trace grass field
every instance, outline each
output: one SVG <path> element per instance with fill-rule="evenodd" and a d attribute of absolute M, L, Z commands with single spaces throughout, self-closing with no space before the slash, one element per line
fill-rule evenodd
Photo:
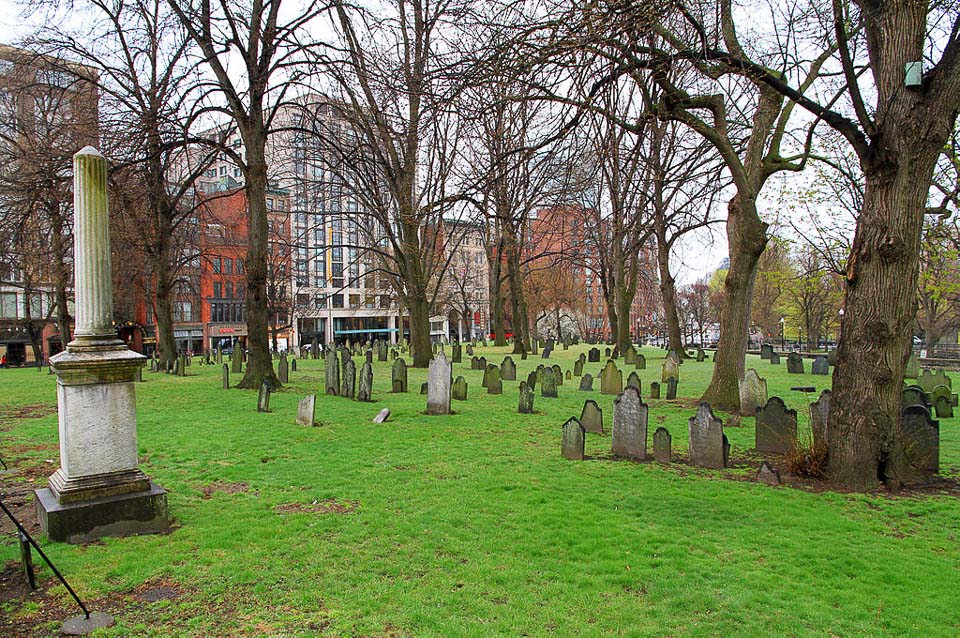
<path fill-rule="evenodd" d="M 727 430 L 736 467 L 721 471 L 612 460 L 609 436 L 587 435 L 587 461 L 564 461 L 560 455 L 560 425 L 591 397 L 599 402 L 609 432 L 613 397 L 577 391 L 577 378 L 559 387 L 560 399 L 536 398 L 534 415 L 517 415 L 517 382 L 504 382 L 503 396 L 488 396 L 466 358 L 454 370 L 470 383 L 468 402 L 454 402 L 454 416 L 425 417 L 425 398 L 417 393 L 427 371 L 410 369 L 409 395 L 390 395 L 389 363 L 376 363 L 373 405 L 322 395 L 323 361 L 301 361 L 284 391 L 273 395 L 269 415 L 255 412 L 256 392 L 220 389 L 220 366 L 190 366 L 186 379 L 146 372 L 137 390 L 140 467 L 167 490 L 176 528 L 171 534 L 105 540 L 83 546 L 40 542 L 91 607 L 115 614 L 118 624 L 104 635 L 557 636 L 960 636 L 960 500 L 948 493 L 858 495 L 769 486 L 752 481 L 761 458 L 753 453 L 753 418 Z M 31 490 L 58 466 L 55 377 L 29 370 L 0 370 L 6 404 L 0 410 L 0 455 L 15 472 L 4 477 L 5 502 L 19 502 L 21 513 L 33 509 Z M 25 597 L 0 596 L 0 635 L 54 635 L 65 617 L 76 614 L 71 600 L 45 566 L 39 570 L 43 590 Z M 677 402 L 651 401 L 650 431 L 664 424 L 672 433 L 675 460 L 685 459 L 688 419 L 711 374 L 712 363 L 685 362 Z M 827 386 L 831 377 L 786 375 L 785 367 L 748 357 L 771 389 L 799 412 L 802 436 L 808 433 L 806 405 L 816 396 L 789 391 L 791 385 Z M 949 478 L 960 474 L 958 423 L 941 420 L 941 465 Z M 308 392 L 317 392 L 317 428 L 295 425 L 296 403 Z M 11 525 L 3 521 L 0 551 L 8 590 L 16 551 Z M 646 348 L 648 370 L 640 372 L 646 398 L 664 352 Z M 584 346 L 555 351 L 550 362 L 569 369 Z M 516 358 L 520 380 L 542 360 Z M 507 351 L 490 347 L 477 352 L 498 365 Z M 393 413 L 386 425 L 370 423 L 383 406 Z M 584 369 L 596 375 L 602 366 L 594 362 Z"/>

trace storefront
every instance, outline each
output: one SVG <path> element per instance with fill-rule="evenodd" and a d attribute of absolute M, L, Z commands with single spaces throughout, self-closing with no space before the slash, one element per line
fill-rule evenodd
<path fill-rule="evenodd" d="M 182 325 L 174 329 L 174 337 L 177 349 L 179 353 L 188 354 L 198 354 L 203 352 L 203 347 L 204 339 L 202 326 L 184 326 Z"/>
<path fill-rule="evenodd" d="M 231 351 L 238 346 L 245 348 L 247 333 L 247 326 L 243 323 L 211 323 L 207 325 L 207 342 L 211 351 L 220 350 L 227 351 Z"/>

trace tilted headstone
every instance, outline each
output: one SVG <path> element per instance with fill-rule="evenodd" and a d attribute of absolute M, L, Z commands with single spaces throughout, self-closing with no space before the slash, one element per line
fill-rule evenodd
<path fill-rule="evenodd" d="M 667 387 L 666 400 L 675 400 L 677 396 L 677 391 L 678 383 L 677 378 L 671 377 L 667 379 Z"/>
<path fill-rule="evenodd" d="M 600 362 L 600 350 L 595 347 L 589 350 L 589 354 L 588 358 L 589 362 Z"/>
<path fill-rule="evenodd" d="M 587 433 L 604 434 L 603 426 L 602 410 L 594 400 L 587 400 L 584 404 L 579 421 Z"/>
<path fill-rule="evenodd" d="M 739 381 L 740 413 L 743 416 L 752 416 L 756 415 L 757 408 L 766 404 L 768 396 L 766 380 L 759 376 L 756 370 L 751 368 L 745 372 L 744 378 Z"/>
<path fill-rule="evenodd" d="M 821 392 L 817 401 L 810 404 L 809 409 L 810 424 L 815 449 L 825 449 L 827 445 L 828 419 L 830 406 L 831 390 L 827 389 Z"/>
<path fill-rule="evenodd" d="M 325 364 L 325 394 L 337 396 L 340 391 L 340 365 L 336 351 L 331 351 L 326 355 Z"/>
<path fill-rule="evenodd" d="M 382 408 L 378 413 L 373 419 L 373 423 L 381 424 L 387 421 L 391 413 L 388 408 Z"/>
<path fill-rule="evenodd" d="M 285 354 L 281 356 L 278 365 L 278 379 L 281 383 L 285 384 L 289 382 L 289 364 Z"/>
<path fill-rule="evenodd" d="M 782 399 L 775 396 L 769 399 L 766 404 L 758 409 L 756 414 L 755 445 L 756 450 L 761 453 L 787 454 L 797 446 L 797 411 L 787 408 Z"/>
<path fill-rule="evenodd" d="M 541 396 L 545 398 L 558 398 L 556 374 L 552 368 L 546 368 L 542 370 L 541 391 Z"/>
<path fill-rule="evenodd" d="M 762 344 L 760 351 L 760 356 L 762 360 L 769 360 L 774 352 L 773 346 L 770 344 Z"/>
<path fill-rule="evenodd" d="M 726 467 L 728 458 L 729 444 L 723 432 L 722 422 L 714 416 L 708 403 L 701 403 L 696 415 L 688 419 L 689 439 L 689 460 L 691 465 L 704 467 L 712 469 L 722 469 Z"/>
<path fill-rule="evenodd" d="M 819 356 L 815 358 L 811 367 L 811 373 L 815 375 L 829 375 L 829 364 L 827 358 L 824 356 Z"/>
<path fill-rule="evenodd" d="M 674 378 L 679 379 L 679 365 L 674 357 L 667 357 L 662 365 L 661 374 L 661 383 L 666 383 L 668 378 Z"/>
<path fill-rule="evenodd" d="M 908 358 L 904 374 L 905 378 L 917 379 L 920 373 L 919 363 L 919 359 L 916 353 L 911 351 L 911 352 Z"/>
<path fill-rule="evenodd" d="M 646 360 L 643 354 L 638 353 L 636 357 L 635 365 L 635 369 L 640 370 L 646 370 Z"/>
<path fill-rule="evenodd" d="M 648 419 L 648 408 L 642 401 L 639 390 L 632 386 L 628 386 L 614 401 L 613 408 L 612 451 L 615 456 L 643 460 L 647 458 L 646 450 Z"/>
<path fill-rule="evenodd" d="M 535 390 L 539 376 L 538 371 L 534 370 L 529 373 L 526 381 L 527 385 L 531 391 Z"/>
<path fill-rule="evenodd" d="M 361 402 L 372 402 L 373 373 L 372 366 L 370 362 L 365 362 L 361 367 L 356 399 Z"/>
<path fill-rule="evenodd" d="M 518 412 L 522 414 L 533 414 L 534 410 L 534 401 L 535 395 L 532 387 L 525 382 L 521 382 L 520 384 L 518 408 Z"/>
<path fill-rule="evenodd" d="M 777 352 L 772 352 L 769 360 L 771 365 L 779 365 L 780 363 L 780 356 Z"/>
<path fill-rule="evenodd" d="M 230 385 L 229 380 L 230 373 L 228 364 L 223 364 L 222 379 L 223 389 L 229 389 Z"/>
<path fill-rule="evenodd" d="M 451 406 L 452 366 L 441 351 L 431 360 L 428 370 L 428 386 L 427 413 L 433 415 L 441 415 L 450 414 Z"/>
<path fill-rule="evenodd" d="M 901 416 L 901 429 L 905 456 L 908 462 L 915 468 L 924 472 L 935 473 L 939 472 L 939 422 L 932 419 L 929 411 L 923 406 L 914 405 L 904 409 Z"/>
<path fill-rule="evenodd" d="M 607 364 L 601 372 L 600 376 L 601 388 L 601 394 L 614 395 L 619 395 L 623 389 L 623 375 L 612 360 L 608 360 Z"/>
<path fill-rule="evenodd" d="M 299 401 L 296 421 L 298 425 L 313 426 L 315 423 L 315 410 L 316 394 L 310 394 Z"/>
<path fill-rule="evenodd" d="M 584 429 L 576 417 L 572 417 L 562 426 L 562 442 L 561 451 L 563 458 L 574 460 L 583 460 L 585 447 L 585 433 Z"/>
<path fill-rule="evenodd" d="M 257 411 L 260 412 L 270 412 L 269 407 L 271 390 L 269 383 L 265 382 L 259 388 L 258 396 Z"/>
<path fill-rule="evenodd" d="M 394 393 L 406 393 L 408 390 L 408 380 L 407 367 L 404 359 L 399 358 L 394 361 L 392 366 L 391 377 L 391 391 Z"/>
<path fill-rule="evenodd" d="M 757 473 L 756 480 L 759 482 L 774 486 L 782 485 L 782 481 L 779 472 L 765 461 L 764 461 Z"/>
<path fill-rule="evenodd" d="M 563 386 L 563 375 L 561 367 L 557 365 L 552 366 L 552 367 L 556 381 L 558 386 Z"/>
<path fill-rule="evenodd" d="M 495 395 L 502 394 L 502 380 L 499 367 L 492 365 L 487 367 L 490 371 L 490 375 L 486 386 L 487 388 L 488 394 Z"/>
<path fill-rule="evenodd" d="M 580 380 L 579 391 L 592 391 L 593 382 L 593 378 L 590 373 L 585 373 Z"/>
<path fill-rule="evenodd" d="M 658 382 L 651 382 L 650 391 L 650 395 L 651 399 L 660 399 L 661 393 L 661 384 Z"/>
<path fill-rule="evenodd" d="M 580 377 L 583 373 L 583 362 L 578 359 L 574 364 L 573 372 L 573 376 Z"/>
<path fill-rule="evenodd" d="M 452 386 L 451 395 L 452 393 L 452 399 L 462 401 L 467 400 L 468 390 L 468 384 L 463 376 L 457 376 L 457 377 Z"/>
<path fill-rule="evenodd" d="M 497 367 L 493 364 L 487 364 L 484 370 L 484 373 L 482 379 L 481 386 L 486 389 L 492 377 L 493 371 Z"/>
<path fill-rule="evenodd" d="M 654 457 L 657 462 L 664 464 L 670 463 L 671 459 L 672 438 L 668 430 L 664 427 L 658 427 L 653 436 Z"/>
<path fill-rule="evenodd" d="M 799 353 L 792 352 L 787 355 L 787 372 L 790 374 L 804 374 L 804 365 L 802 357 Z"/>

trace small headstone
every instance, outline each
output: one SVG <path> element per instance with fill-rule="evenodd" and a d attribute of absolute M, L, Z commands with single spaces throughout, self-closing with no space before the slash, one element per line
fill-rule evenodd
<path fill-rule="evenodd" d="M 433 415 L 441 415 L 450 414 L 451 406 L 452 364 L 448 362 L 443 352 L 439 352 L 431 361 L 428 368 L 427 413 Z M 497 371 L 496 383 L 499 384 L 499 372 Z"/>
<path fill-rule="evenodd" d="M 950 388 L 942 384 L 934 387 L 928 394 L 928 398 L 930 402 L 934 407 L 938 418 L 952 418 L 953 414 Z"/>
<path fill-rule="evenodd" d="M 632 386 L 628 386 L 614 401 L 614 410 L 612 434 L 612 451 L 615 456 L 643 460 L 647 459 L 646 448 L 647 438 L 648 408 L 642 401 L 639 390 Z"/>
<path fill-rule="evenodd" d="M 619 395 L 623 389 L 623 375 L 612 360 L 608 360 L 607 364 L 601 372 L 600 376 L 601 388 L 601 394 L 614 395 Z"/>
<path fill-rule="evenodd" d="M 674 378 L 679 379 L 679 365 L 673 357 L 668 356 L 662 365 L 661 378 L 661 383 L 666 383 L 668 378 Z"/>
<path fill-rule="evenodd" d="M 340 367 L 337 352 L 332 350 L 326 355 L 325 364 L 325 394 L 337 396 L 340 390 Z"/>
<path fill-rule="evenodd" d="M 677 396 L 677 390 L 678 382 L 676 378 L 672 377 L 667 379 L 667 389 L 666 400 L 675 400 Z"/>
<path fill-rule="evenodd" d="M 711 408 L 708 403 L 701 403 L 696 415 L 688 419 L 689 439 L 689 460 L 691 465 L 704 467 L 712 469 L 723 469 L 727 464 L 729 444 L 724 434 L 721 421 L 713 415 Z"/>
<path fill-rule="evenodd" d="M 765 405 L 767 401 L 767 387 L 766 380 L 760 377 L 756 370 L 751 368 L 747 370 L 743 378 L 739 383 L 740 407 L 740 414 L 743 416 L 755 416 L 758 407 Z"/>
<path fill-rule="evenodd" d="M 830 405 L 831 394 L 831 390 L 827 389 L 821 392 L 817 401 L 810 404 L 809 409 L 809 415 L 814 447 L 817 449 L 825 449 L 827 445 L 827 428 Z"/>
<path fill-rule="evenodd" d="M 429 390 L 429 383 L 427 382 L 423 382 L 420 387 L 420 394 L 423 395 L 427 395 Z"/>
<path fill-rule="evenodd" d="M 467 400 L 468 388 L 468 384 L 463 376 L 457 376 L 457 377 L 452 386 L 451 395 L 452 393 L 452 399 L 462 401 Z"/>
<path fill-rule="evenodd" d="M 631 386 L 636 387 L 639 391 L 642 387 L 642 383 L 636 371 L 631 371 L 631 372 L 627 380 L 627 386 Z"/>
<path fill-rule="evenodd" d="M 471 370 L 481 370 L 479 360 L 479 358 L 475 356 L 471 358 L 470 365 Z"/>
<path fill-rule="evenodd" d="M 831 350 L 827 353 L 827 360 L 829 366 L 836 366 L 838 357 L 838 351 L 835 347 L 835 349 Z"/>
<path fill-rule="evenodd" d="M 384 408 L 380 410 L 373 420 L 373 424 L 374 423 L 380 424 L 386 422 L 390 415 L 390 411 L 388 408 Z"/>
<path fill-rule="evenodd" d="M 313 426 L 315 423 L 315 408 L 316 394 L 310 394 L 299 401 L 296 421 L 298 425 Z"/>
<path fill-rule="evenodd" d="M 486 385 L 488 394 L 495 395 L 502 394 L 502 380 L 499 367 L 492 365 L 487 367 L 490 371 L 490 375 Z"/>
<path fill-rule="evenodd" d="M 552 367 L 556 381 L 558 386 L 563 386 L 563 373 L 561 367 L 557 365 L 552 366 Z"/>
<path fill-rule="evenodd" d="M 568 381 L 572 380 L 572 374 L 570 370 L 567 370 L 564 374 L 564 378 L 567 382 Z"/>
<path fill-rule="evenodd" d="M 638 353 L 636 357 L 635 365 L 635 369 L 640 370 L 646 370 L 646 360 L 643 354 Z"/>
<path fill-rule="evenodd" d="M 760 356 L 762 360 L 769 360 L 774 352 L 773 346 L 770 344 L 762 344 L 760 351 Z"/>
<path fill-rule="evenodd" d="M 603 426 L 602 411 L 595 401 L 591 400 L 587 400 L 583 406 L 580 418 L 580 422 L 586 432 L 589 433 L 604 434 Z"/>
<path fill-rule="evenodd" d="M 348 358 L 344 361 L 343 368 L 342 386 L 340 396 L 351 399 L 354 398 L 356 390 L 356 369 L 355 364 L 352 358 Z"/>
<path fill-rule="evenodd" d="M 361 402 L 372 402 L 372 397 L 373 377 L 372 364 L 369 362 L 364 362 L 360 371 L 358 388 L 357 393 L 357 400 Z"/>
<path fill-rule="evenodd" d="M 466 353 L 469 357 L 474 355 L 474 350 L 473 345 L 467 345 L 466 348 Z"/>
<path fill-rule="evenodd" d="M 780 363 L 780 355 L 776 352 L 772 352 L 770 357 L 769 360 L 771 365 L 779 365 Z"/>
<path fill-rule="evenodd" d="M 290 360 L 290 371 L 292 372 L 296 372 L 297 370 L 297 361 L 295 358 Z"/>
<path fill-rule="evenodd" d="M 811 369 L 811 373 L 815 375 L 829 375 L 829 364 L 825 356 L 819 356 L 814 359 Z"/>
<path fill-rule="evenodd" d="M 526 383 L 528 387 L 531 391 L 535 390 L 539 376 L 537 370 L 532 370 L 528 375 Z"/>
<path fill-rule="evenodd" d="M 755 447 L 758 452 L 764 453 L 787 454 L 797 446 L 797 415 L 796 410 L 787 408 L 781 398 L 774 396 L 767 401 L 766 405 L 758 409 L 756 414 Z"/>
<path fill-rule="evenodd" d="M 800 354 L 795 352 L 790 352 L 787 357 L 787 372 L 790 374 L 804 374 L 804 365 L 803 360 Z"/>
<path fill-rule="evenodd" d="M 372 365 L 373 359 L 373 351 L 371 350 L 366 350 L 364 354 L 365 358 L 365 362 L 371 363 Z"/>
<path fill-rule="evenodd" d="M 671 456 L 672 438 L 668 430 L 664 427 L 658 427 L 653 436 L 654 458 L 658 463 L 667 464 L 671 462 Z"/>
<path fill-rule="evenodd" d="M 510 356 L 506 356 L 503 361 L 500 368 L 500 378 L 505 381 L 516 381 L 517 379 L 516 365 Z"/>
<path fill-rule="evenodd" d="M 765 461 L 764 460 L 757 474 L 756 479 L 759 482 L 774 486 L 778 486 L 782 484 L 781 478 L 779 472 Z"/>
<path fill-rule="evenodd" d="M 918 355 L 911 351 L 910 355 L 909 355 L 904 374 L 905 378 L 917 379 L 920 372 Z"/>
<path fill-rule="evenodd" d="M 563 425 L 562 432 L 562 442 L 561 451 L 563 458 L 574 460 L 584 460 L 585 438 L 585 434 L 584 429 L 576 417 L 572 417 Z"/>
<path fill-rule="evenodd" d="M 222 381 L 223 389 L 229 389 L 230 386 L 229 381 L 230 372 L 228 364 L 223 364 Z"/>
<path fill-rule="evenodd" d="M 702 348 L 697 348 L 696 357 L 696 361 L 699 362 L 704 362 L 706 358 L 705 353 Z"/>
<path fill-rule="evenodd" d="M 534 411 L 534 401 L 535 395 L 532 387 L 524 382 L 520 382 L 520 386 L 518 408 L 518 412 L 522 414 L 532 414 Z"/>
<path fill-rule="evenodd" d="M 589 350 L 589 362 L 600 362 L 600 350 L 595 347 Z"/>
<path fill-rule="evenodd" d="M 264 382 L 260 387 L 258 394 L 257 412 L 269 412 L 269 406 L 271 390 L 268 383 Z"/>
<path fill-rule="evenodd" d="M 650 391 L 650 395 L 651 399 L 660 399 L 661 393 L 661 386 L 659 382 L 651 382 Z"/>
<path fill-rule="evenodd" d="M 285 354 L 280 357 L 278 364 L 278 380 L 284 384 L 288 383 L 289 379 L 289 365 Z"/>
<path fill-rule="evenodd" d="M 558 398 L 556 375 L 553 368 L 544 368 L 542 372 L 541 391 L 542 398 Z"/>
<path fill-rule="evenodd" d="M 573 372 L 573 376 L 580 377 L 583 373 L 583 365 L 584 365 L 582 360 L 578 359 L 574 364 Z"/>
<path fill-rule="evenodd" d="M 392 366 L 391 383 L 392 393 L 406 393 L 408 390 L 408 382 L 407 367 L 404 359 L 399 358 L 394 361 Z"/>
<path fill-rule="evenodd" d="M 581 377 L 580 381 L 579 390 L 582 391 L 592 391 L 593 378 L 590 373 L 586 373 Z"/>
<path fill-rule="evenodd" d="M 461 363 L 462 359 L 462 347 L 460 343 L 457 343 L 452 346 L 451 351 L 451 357 L 452 363 Z"/>
<path fill-rule="evenodd" d="M 904 453 L 909 463 L 915 468 L 924 472 L 935 473 L 939 472 L 939 422 L 932 419 L 929 411 L 923 406 L 914 405 L 904 409 L 901 418 L 901 430 L 903 437 Z"/>

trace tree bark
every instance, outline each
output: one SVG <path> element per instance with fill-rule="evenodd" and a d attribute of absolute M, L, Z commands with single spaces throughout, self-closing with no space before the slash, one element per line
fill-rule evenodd
<path fill-rule="evenodd" d="M 669 261 L 670 248 L 665 238 L 658 227 L 657 252 L 658 265 L 660 274 L 660 289 L 664 313 L 664 318 L 667 327 L 668 349 L 676 350 L 681 357 L 685 356 L 679 317 L 677 309 L 675 280 L 670 270 Z"/>

